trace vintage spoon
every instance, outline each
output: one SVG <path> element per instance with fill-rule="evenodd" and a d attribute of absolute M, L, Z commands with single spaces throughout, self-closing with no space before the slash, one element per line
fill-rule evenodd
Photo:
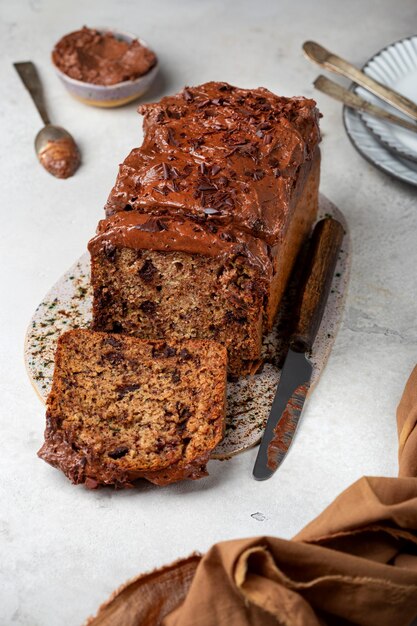
<path fill-rule="evenodd" d="M 303 50 L 307 57 L 328 71 L 336 73 L 348 78 L 357 84 L 366 89 L 402 112 L 417 120 L 417 104 L 407 98 L 401 94 L 373 79 L 364 73 L 344 59 L 332 53 L 316 42 L 308 41 L 303 43 Z"/>
<path fill-rule="evenodd" d="M 315 88 L 329 96 L 343 103 L 349 107 L 369 114 L 402 127 L 413 132 L 417 132 L 417 123 L 399 117 L 369 102 L 361 97 L 320 74 L 313 84 Z"/>
<path fill-rule="evenodd" d="M 59 178 L 67 178 L 74 174 L 80 163 L 80 154 L 77 146 L 71 134 L 62 127 L 51 124 L 46 108 L 41 83 L 35 65 L 31 62 L 17 62 L 14 66 L 27 90 L 28 90 L 45 126 L 37 134 L 35 140 L 35 150 L 41 163 L 49 173 Z"/>

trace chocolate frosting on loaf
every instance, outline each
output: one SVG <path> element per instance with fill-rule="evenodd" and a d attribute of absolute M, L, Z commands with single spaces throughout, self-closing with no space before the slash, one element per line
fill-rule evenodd
<path fill-rule="evenodd" d="M 141 148 L 134 149 L 120 167 L 119 174 L 106 206 L 107 216 L 118 211 L 136 209 L 141 212 L 162 215 L 166 213 L 184 215 L 197 221 L 203 219 L 218 224 L 231 224 L 234 228 L 248 232 L 272 245 L 280 241 L 284 235 L 297 181 L 301 179 L 300 168 L 307 169 L 320 140 L 318 124 L 319 114 L 314 101 L 309 99 L 280 97 L 263 88 L 248 90 L 236 88 L 224 83 L 210 82 L 197 87 L 184 89 L 180 94 L 163 98 L 159 103 L 142 105 L 139 110 L 144 116 L 145 139 Z"/>
<path fill-rule="evenodd" d="M 101 252 L 110 255 L 115 248 L 147 249 L 164 251 L 179 251 L 206 256 L 223 256 L 227 258 L 240 255 L 247 257 L 249 263 L 259 269 L 264 281 L 270 280 L 272 273 L 272 266 L 269 256 L 268 246 L 262 240 L 254 238 L 248 234 L 232 230 L 211 224 L 199 224 L 187 218 L 181 218 L 165 215 L 159 217 L 140 213 L 136 211 L 120 212 L 99 222 L 97 234 L 88 244 L 89 251 L 94 257 Z"/>

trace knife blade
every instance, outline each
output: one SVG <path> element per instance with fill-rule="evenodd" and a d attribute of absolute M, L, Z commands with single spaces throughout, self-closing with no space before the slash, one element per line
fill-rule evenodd
<path fill-rule="evenodd" d="M 312 235 L 299 297 L 296 328 L 290 339 L 290 346 L 282 370 L 280 379 L 267 422 L 253 470 L 253 475 L 256 480 L 265 480 L 271 477 L 283 461 L 294 439 L 310 384 L 313 368 L 306 355 L 310 353 L 322 318 L 344 234 L 343 226 L 332 218 L 325 218 L 317 223 Z"/>

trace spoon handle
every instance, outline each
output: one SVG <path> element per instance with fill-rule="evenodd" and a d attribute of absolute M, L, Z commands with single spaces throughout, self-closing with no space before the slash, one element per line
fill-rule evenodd
<path fill-rule="evenodd" d="M 49 126 L 50 120 L 47 112 L 43 94 L 42 86 L 35 65 L 31 62 L 18 62 L 13 64 L 23 83 L 30 94 L 44 124 Z"/>
<path fill-rule="evenodd" d="M 308 41 L 303 44 L 303 49 L 306 55 L 313 61 L 327 70 L 341 75 L 349 79 L 373 93 L 378 97 L 387 102 L 404 113 L 417 120 L 417 104 L 407 98 L 401 94 L 373 79 L 364 73 L 344 59 L 332 53 L 317 43 L 312 41 Z"/>
<path fill-rule="evenodd" d="M 375 105 L 324 76 L 320 75 L 313 83 L 316 89 L 343 103 L 349 107 L 369 114 L 395 124 L 413 132 L 417 132 L 417 123 L 401 118 Z"/>

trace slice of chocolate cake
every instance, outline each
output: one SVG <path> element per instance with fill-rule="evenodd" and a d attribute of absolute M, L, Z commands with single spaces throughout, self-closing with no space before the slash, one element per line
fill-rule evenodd
<path fill-rule="evenodd" d="M 133 480 L 143 477 L 159 486 L 187 478 L 196 479 L 207 474 L 205 467 L 211 452 L 222 439 L 224 431 L 226 380 L 226 349 L 216 342 L 195 340 L 180 342 L 143 341 L 130 337 L 78 329 L 63 334 L 58 341 L 52 390 L 47 400 L 47 421 L 44 444 L 38 454 L 44 460 L 63 471 L 72 482 L 93 488 L 99 485 L 131 486 Z"/>

